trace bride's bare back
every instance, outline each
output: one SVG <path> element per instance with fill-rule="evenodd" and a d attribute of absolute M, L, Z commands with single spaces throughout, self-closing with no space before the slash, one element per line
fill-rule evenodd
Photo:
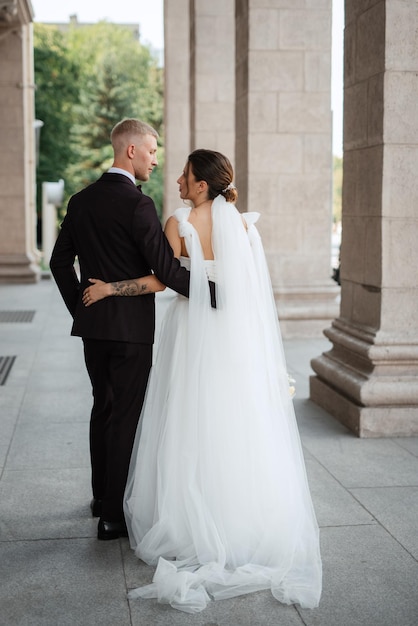
<path fill-rule="evenodd" d="M 212 246 L 212 219 L 211 208 L 212 202 L 208 201 L 191 210 L 189 216 L 189 221 L 197 231 L 201 243 L 203 254 L 205 260 L 213 260 L 214 256 Z M 172 216 L 167 221 L 165 228 L 165 233 L 176 257 L 183 256 L 188 256 L 188 254 L 184 240 L 178 233 L 178 223 L 176 217 Z"/>

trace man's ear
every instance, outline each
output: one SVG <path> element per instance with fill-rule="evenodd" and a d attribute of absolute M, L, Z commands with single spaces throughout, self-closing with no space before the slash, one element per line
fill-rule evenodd
<path fill-rule="evenodd" d="M 127 154 L 128 158 L 132 160 L 134 158 L 135 154 L 135 144 L 130 144 L 127 148 Z"/>

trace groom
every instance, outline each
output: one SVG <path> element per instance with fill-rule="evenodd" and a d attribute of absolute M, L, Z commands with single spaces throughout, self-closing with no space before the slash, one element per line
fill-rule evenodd
<path fill-rule="evenodd" d="M 163 233 L 152 199 L 144 195 L 135 184 L 135 179 L 146 182 L 157 163 L 157 131 L 140 120 L 124 119 L 113 128 L 111 135 L 114 158 L 113 166 L 94 183 L 72 197 L 51 257 L 50 267 L 63 299 L 74 320 L 71 334 L 83 338 L 85 361 L 92 386 L 93 398 L 90 426 L 90 445 L 93 497 L 91 505 L 93 516 L 99 516 L 98 539 L 105 540 L 127 535 L 123 511 L 123 499 L 132 448 L 152 360 L 155 321 L 154 294 L 150 293 L 136 297 L 109 297 L 90 307 L 83 307 L 82 294 L 90 278 L 98 277 L 107 282 L 150 275 L 152 270 L 164 284 L 186 296 L 189 292 L 189 272 L 181 267 Z M 80 281 L 73 267 L 77 256 L 80 267 Z"/>

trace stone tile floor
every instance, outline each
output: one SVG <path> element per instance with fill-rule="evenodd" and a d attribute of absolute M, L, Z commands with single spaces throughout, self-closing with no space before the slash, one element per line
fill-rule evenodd
<path fill-rule="evenodd" d="M 88 449 L 88 419 L 91 397 L 80 340 L 69 336 L 71 321 L 52 280 L 45 279 L 34 285 L 0 285 L 0 311 L 36 311 L 31 322 L 0 322 L 0 356 L 16 356 L 9 376 L 0 389 L 0 626 L 325 626 L 418 626 L 418 438 L 360 440 L 308 399 L 309 360 L 330 347 L 325 338 L 286 340 L 285 349 L 289 372 L 296 378 L 295 404 L 314 503 L 320 527 L 324 575 L 322 600 L 318 609 L 308 610 L 278 604 L 268 591 L 210 604 L 204 612 L 192 616 L 158 604 L 152 600 L 127 602 L 126 590 L 151 580 L 153 570 L 135 558 L 126 539 L 99 543 L 96 538 L 96 521 L 89 516 L 90 480 Z"/>

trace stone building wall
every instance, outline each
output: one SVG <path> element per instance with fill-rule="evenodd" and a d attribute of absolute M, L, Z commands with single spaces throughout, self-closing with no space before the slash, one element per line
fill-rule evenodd
<path fill-rule="evenodd" d="M 415 0 L 380 0 L 364 3 L 346 0 L 345 53 L 343 226 L 342 231 L 341 274 L 342 283 L 340 315 L 325 332 L 332 345 L 330 350 L 314 360 L 312 365 L 316 375 L 311 380 L 311 398 L 326 409 L 360 436 L 404 436 L 418 433 L 418 234 L 418 180 L 416 174 L 418 163 L 418 5 Z"/>
<path fill-rule="evenodd" d="M 0 222 L 3 226 L 0 230 L 0 282 L 33 282 L 39 278 L 38 254 L 36 249 L 35 168 L 34 92 L 32 25 L 31 6 L 25 0 L 11 1 L 1 11 L 0 26 L 0 132 L 2 148 L 0 155 Z"/>
<path fill-rule="evenodd" d="M 263 215 L 259 224 L 267 255 L 283 330 L 286 336 L 317 333 L 338 313 L 337 298 L 339 290 L 331 279 L 331 191 L 332 169 L 330 92 L 331 42 L 331 0 L 268 0 L 215 0 L 210 3 L 199 0 L 165 0 L 166 43 L 166 105 L 166 160 L 165 215 L 169 215 L 179 203 L 175 181 L 182 169 L 188 152 L 198 147 L 215 149 L 225 153 L 234 163 L 239 194 L 238 209 L 259 212 Z"/>

